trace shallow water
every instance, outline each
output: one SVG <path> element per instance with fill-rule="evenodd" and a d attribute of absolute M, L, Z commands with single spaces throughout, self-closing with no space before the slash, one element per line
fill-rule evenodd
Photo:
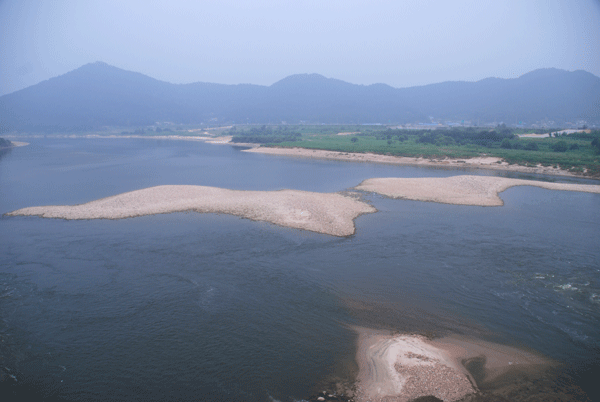
<path fill-rule="evenodd" d="M 0 379 L 3 392 L 25 392 L 67 400 L 249 400 L 302 400 L 336 377 L 352 377 L 355 336 L 349 324 L 435 334 L 460 333 L 535 350 L 562 363 L 562 371 L 594 397 L 593 378 L 598 376 L 600 300 L 599 195 L 518 187 L 503 192 L 504 207 L 470 207 L 388 199 L 374 195 L 364 195 L 380 212 L 357 218 L 357 234 L 343 239 L 223 215 L 180 213 L 119 220 L 69 221 L 22 217 L 0 217 Z M 193 184 L 252 190 L 297 189 L 324 192 L 343 191 L 370 177 L 416 177 L 495 173 L 283 158 L 240 152 L 238 148 L 183 141 L 113 139 L 30 139 L 31 144 L 0 155 L 0 213 L 35 205 L 81 203 L 131 190 L 164 184 Z"/>

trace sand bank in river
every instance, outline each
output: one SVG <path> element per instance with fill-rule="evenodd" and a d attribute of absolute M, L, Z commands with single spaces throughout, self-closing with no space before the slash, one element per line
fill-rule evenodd
<path fill-rule="evenodd" d="M 11 142 L 14 147 L 17 147 L 26 146 L 30 144 L 26 142 L 12 141 Z"/>
<path fill-rule="evenodd" d="M 447 168 L 472 168 L 511 171 L 536 174 L 545 174 L 577 177 L 581 177 L 581 174 L 576 174 L 566 170 L 549 166 L 540 166 L 530 167 L 510 164 L 497 157 L 456 158 L 458 159 L 444 158 L 404 157 L 367 153 L 350 153 L 334 151 L 318 150 L 299 148 L 284 148 L 257 147 L 250 149 L 244 151 L 249 152 L 276 155 L 320 159 L 328 159 L 358 162 L 381 163 L 411 166 L 431 166 Z"/>
<path fill-rule="evenodd" d="M 486 206 L 500 206 L 504 204 L 498 194 L 507 189 L 514 186 L 534 186 L 552 190 L 580 191 L 581 192 L 600 193 L 600 185 L 591 185 L 560 183 L 555 183 L 488 176 L 461 175 L 442 178 L 374 178 L 363 181 L 356 189 L 380 194 L 395 198 L 452 204 Z"/>
<path fill-rule="evenodd" d="M 483 384 L 492 381 L 500 375 L 517 368 L 521 370 L 532 370 L 549 367 L 551 362 L 533 354 L 506 346 L 476 340 L 453 337 L 430 340 L 418 335 L 399 335 L 393 336 L 386 332 L 360 328 L 355 328 L 359 335 L 358 340 L 357 361 L 359 368 L 356 396 L 357 401 L 370 401 L 403 402 L 430 395 L 445 401 L 456 401 L 470 394 L 477 392 L 477 383 Z M 465 364 L 470 367 L 473 374 L 468 370 Z"/>
<path fill-rule="evenodd" d="M 239 216 L 253 220 L 270 222 L 277 225 L 306 230 L 337 236 L 348 236 L 355 232 L 354 219 L 362 214 L 376 212 L 375 208 L 354 198 L 335 193 L 320 193 L 292 190 L 268 191 L 238 191 L 212 187 L 185 185 L 165 185 L 125 193 L 79 205 L 69 206 L 45 206 L 22 208 L 6 215 L 35 215 L 47 218 L 80 219 L 116 219 L 155 214 L 188 211 L 204 213 L 224 213 Z"/>

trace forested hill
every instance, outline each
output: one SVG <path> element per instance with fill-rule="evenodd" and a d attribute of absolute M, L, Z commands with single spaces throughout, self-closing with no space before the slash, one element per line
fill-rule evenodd
<path fill-rule="evenodd" d="M 13 145 L 11 141 L 5 139 L 0 137 L 0 149 L 9 148 L 13 147 Z"/>
<path fill-rule="evenodd" d="M 399 89 L 383 84 L 357 85 L 315 74 L 303 74 L 290 76 L 270 86 L 242 84 L 232 85 L 205 83 L 173 84 L 97 62 L 16 92 L 0 97 L 0 132 L 16 130 L 27 131 L 47 131 L 93 129 L 103 126 L 142 126 L 167 121 L 177 123 L 279 123 L 283 121 L 290 123 L 408 123 L 428 121 L 429 116 L 443 120 L 470 120 L 474 122 L 534 122 L 547 119 L 559 124 L 584 119 L 590 122 L 600 122 L 600 78 L 584 71 L 569 72 L 555 69 L 537 70 L 514 79 L 489 78 L 476 82 L 449 82 Z"/>

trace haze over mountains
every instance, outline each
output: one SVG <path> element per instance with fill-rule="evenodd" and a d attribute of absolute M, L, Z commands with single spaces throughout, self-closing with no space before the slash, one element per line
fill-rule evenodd
<path fill-rule="evenodd" d="M 274 123 L 361 123 L 404 124 L 430 121 L 430 116 L 440 121 L 504 122 L 510 124 L 553 120 L 557 125 L 584 120 L 594 124 L 600 122 L 600 78 L 582 70 L 571 72 L 555 69 L 536 70 L 515 79 L 488 78 L 477 82 L 449 82 L 399 89 L 383 84 L 357 85 L 315 74 L 302 74 L 290 76 L 270 86 L 245 84 L 229 85 L 208 83 L 172 84 L 98 62 L 85 65 L 73 71 L 10 94 L 0 97 L 0 131 L 62 131 L 96 129 L 105 126 L 138 127 L 163 122 L 186 124 L 208 123 L 213 124 Z"/>

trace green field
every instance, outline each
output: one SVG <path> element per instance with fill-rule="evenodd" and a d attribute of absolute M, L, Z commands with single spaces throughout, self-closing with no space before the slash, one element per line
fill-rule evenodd
<path fill-rule="evenodd" d="M 175 125 L 166 127 L 150 127 L 125 130 L 116 128 L 93 132 L 82 132 L 77 134 L 84 135 L 93 134 L 97 135 L 188 136 L 232 136 L 232 142 L 257 144 L 261 146 L 294 147 L 356 153 L 372 153 L 397 156 L 436 158 L 466 158 L 482 156 L 500 157 L 510 164 L 526 166 L 553 166 L 589 177 L 600 179 L 600 130 L 561 135 L 556 133 L 561 129 L 542 130 L 538 129 L 514 129 L 501 126 L 494 128 L 471 127 L 450 128 L 430 130 L 424 129 L 396 129 L 378 125 L 245 125 L 200 128 L 196 125 Z M 547 138 L 519 138 L 517 134 L 538 133 L 553 132 L 554 136 Z"/>
<path fill-rule="evenodd" d="M 235 142 L 249 142 L 258 143 L 264 146 L 295 147 L 357 153 L 373 153 L 400 156 L 440 158 L 466 158 L 480 156 L 491 156 L 503 158 L 507 163 L 527 166 L 553 166 L 593 177 L 600 177 L 600 131 L 586 132 L 554 136 L 550 138 L 519 138 L 514 130 L 504 127 L 493 129 L 485 128 L 460 128 L 429 130 L 414 130 L 390 129 L 380 126 L 352 126 L 348 125 L 334 126 L 310 126 L 273 126 L 251 127 L 239 126 L 225 133 L 233 136 Z M 347 135 L 337 135 L 341 132 L 354 133 Z"/>

